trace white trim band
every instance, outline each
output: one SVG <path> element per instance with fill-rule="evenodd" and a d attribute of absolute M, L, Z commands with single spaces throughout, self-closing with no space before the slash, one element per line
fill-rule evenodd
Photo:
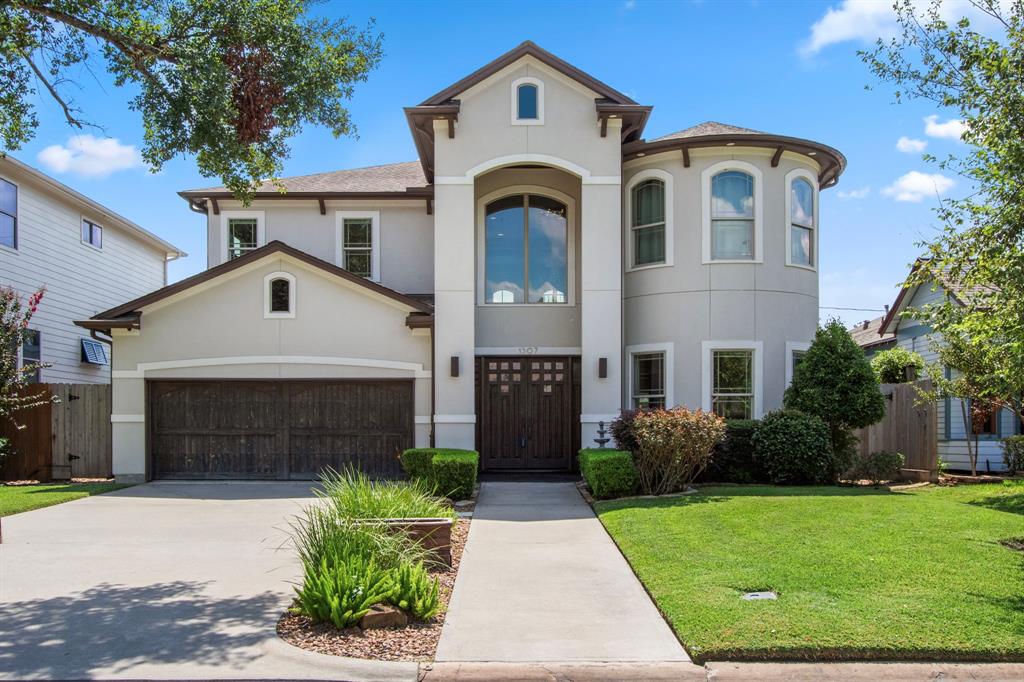
<path fill-rule="evenodd" d="M 431 378 L 431 371 L 423 369 L 423 365 L 418 363 L 361 358 L 314 356 L 229 356 L 223 357 L 187 359 L 142 363 L 138 364 L 136 370 L 112 370 L 112 379 L 123 379 L 144 378 L 145 372 L 171 369 L 254 364 L 300 364 L 363 367 L 411 372 L 415 378 Z"/>
<path fill-rule="evenodd" d="M 581 414 L 580 419 L 581 423 L 588 424 L 595 424 L 602 421 L 606 422 L 610 422 L 616 419 L 621 415 L 618 414 Z"/>
<path fill-rule="evenodd" d="M 424 416 L 418 415 L 414 418 L 414 424 L 428 424 L 428 425 L 432 423 L 431 418 L 429 415 Z"/>
<path fill-rule="evenodd" d="M 110 423 L 145 423 L 145 414 L 111 414 L 110 419 Z"/>
<path fill-rule="evenodd" d="M 476 415 L 440 414 L 434 414 L 434 423 L 439 424 L 476 424 Z"/>

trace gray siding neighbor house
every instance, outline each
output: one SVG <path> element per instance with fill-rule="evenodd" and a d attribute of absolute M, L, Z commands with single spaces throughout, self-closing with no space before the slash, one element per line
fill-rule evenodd
<path fill-rule="evenodd" d="M 758 417 L 780 405 L 794 362 L 813 339 L 818 320 L 820 191 L 835 185 L 847 162 L 839 151 L 817 142 L 710 122 L 648 140 L 642 137 L 651 109 L 528 41 L 404 112 L 419 157 L 416 161 L 281 179 L 285 193 L 268 181 L 244 207 L 221 186 L 183 191 L 180 196 L 206 221 L 208 271 L 79 322 L 113 336 L 114 472 L 121 478 L 306 478 L 328 465 L 356 464 L 386 475 L 397 471 L 396 452 L 412 445 L 478 449 L 485 470 L 571 470 L 575 453 L 624 408 L 684 405 L 734 417 Z"/>
<path fill-rule="evenodd" d="M 51 365 L 38 371 L 37 381 L 51 383 L 106 383 L 110 381 L 109 346 L 93 339 L 89 333 L 73 322 L 106 309 L 128 297 L 140 295 L 166 284 L 166 263 L 186 254 L 129 220 L 9 155 L 0 159 L 0 285 L 10 286 L 25 298 L 44 285 L 47 290 L 21 350 L 19 363 L 42 362 Z"/>

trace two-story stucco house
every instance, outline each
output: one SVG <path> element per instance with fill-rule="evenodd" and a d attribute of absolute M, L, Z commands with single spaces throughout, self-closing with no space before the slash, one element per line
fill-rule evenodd
<path fill-rule="evenodd" d="M 528 41 L 405 112 L 419 161 L 282 179 L 286 194 L 268 182 L 246 208 L 221 187 L 186 191 L 180 195 L 208 221 L 208 271 L 107 311 L 84 324 L 113 333 L 114 471 L 123 478 L 184 477 L 307 477 L 351 461 L 383 475 L 399 471 L 395 452 L 410 445 L 479 449 L 484 470 L 570 469 L 575 451 L 625 407 L 688 405 L 733 417 L 755 417 L 780 406 L 794 359 L 813 339 L 818 319 L 818 191 L 834 185 L 846 162 L 838 150 L 813 142 L 709 122 L 646 142 L 642 136 L 651 108 L 639 103 Z"/>
<path fill-rule="evenodd" d="M 36 381 L 52 383 L 106 383 L 110 380 L 109 348 L 73 323 L 123 301 L 167 284 L 166 263 L 186 254 L 138 225 L 9 155 L 0 158 L 0 285 L 9 286 L 26 298 L 44 285 L 47 291 L 26 335 L 17 360 L 22 366 L 38 363 L 49 365 L 36 370 Z"/>

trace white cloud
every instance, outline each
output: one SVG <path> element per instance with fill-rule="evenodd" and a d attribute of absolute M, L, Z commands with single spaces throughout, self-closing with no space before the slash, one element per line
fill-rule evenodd
<path fill-rule="evenodd" d="M 966 129 L 965 123 L 957 119 L 950 119 L 940 123 L 938 120 L 938 115 L 931 115 L 924 118 L 925 128 L 925 134 L 931 137 L 960 140 L 963 133 Z"/>
<path fill-rule="evenodd" d="M 904 153 L 918 153 L 923 152 L 927 145 L 927 141 L 902 136 L 897 140 L 896 147 L 897 150 Z"/>
<path fill-rule="evenodd" d="M 813 56 L 829 45 L 849 41 L 869 42 L 881 37 L 888 37 L 895 34 L 896 26 L 896 19 L 890 3 L 883 0 L 844 0 L 838 7 L 829 7 L 824 16 L 811 26 L 811 34 L 799 48 L 800 54 L 805 57 Z"/>
<path fill-rule="evenodd" d="M 84 177 L 95 178 L 104 178 L 115 172 L 144 166 L 141 156 L 135 145 L 125 145 L 115 138 L 97 138 L 88 134 L 71 136 L 65 145 L 51 145 L 39 152 L 37 158 L 47 169 L 59 173 L 71 172 Z"/>
<path fill-rule="evenodd" d="M 954 186 L 954 182 L 951 178 L 938 174 L 928 174 L 915 171 L 911 171 L 900 177 L 891 185 L 882 190 L 883 195 L 893 198 L 897 201 L 919 203 L 927 196 L 937 196 L 945 193 Z"/>
<path fill-rule="evenodd" d="M 857 200 L 865 198 L 870 193 L 870 186 L 865 186 L 860 188 L 847 191 L 840 191 L 836 194 L 840 200 Z"/>

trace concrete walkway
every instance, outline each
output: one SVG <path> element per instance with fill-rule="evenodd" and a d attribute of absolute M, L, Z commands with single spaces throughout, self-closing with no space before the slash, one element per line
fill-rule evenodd
<path fill-rule="evenodd" d="M 292 583 L 300 578 L 301 570 L 292 548 L 286 545 L 289 520 L 312 500 L 309 483 L 162 483 L 144 485 L 4 518 L 0 560 L 0 679 L 82 679 L 86 678 L 173 679 L 229 679 L 416 680 L 418 664 L 365 661 L 314 654 L 288 645 L 276 637 L 275 624 L 292 599 Z"/>
<path fill-rule="evenodd" d="M 437 653 L 437 662 L 684 662 L 689 659 L 626 562 L 572 483 L 484 482 L 482 488 Z"/>

